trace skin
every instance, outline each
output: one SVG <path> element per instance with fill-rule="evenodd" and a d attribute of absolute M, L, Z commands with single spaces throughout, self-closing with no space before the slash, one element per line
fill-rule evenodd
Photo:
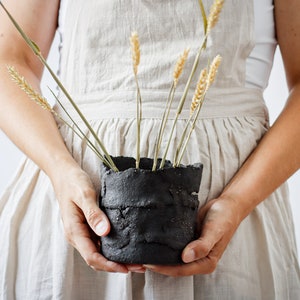
<path fill-rule="evenodd" d="M 42 65 L 26 45 L 1 8 L 0 15 L 0 104 L 1 108 L 0 117 L 0 127 L 7 136 L 30 158 L 47 174 L 52 182 L 59 204 L 66 237 L 69 243 L 77 249 L 87 264 L 96 270 L 104 270 L 110 272 L 119 272 L 126 273 L 130 271 L 142 272 L 146 269 L 141 266 L 130 265 L 126 266 L 109 261 L 99 254 L 97 243 L 94 243 L 95 235 L 107 235 L 110 229 L 110 225 L 107 218 L 96 204 L 96 194 L 89 177 L 78 165 L 69 153 L 57 128 L 55 121 L 50 113 L 42 109 L 27 97 L 11 80 L 6 69 L 6 65 L 13 65 L 37 91 L 39 87 L 43 69 Z M 1 1 L 13 15 L 25 31 L 39 46 L 44 57 L 47 57 L 57 26 L 57 20 L 59 4 L 58 0 L 45 1 L 35 0 L 21 1 L 15 0 Z"/>
<path fill-rule="evenodd" d="M 183 250 L 182 259 L 186 264 L 174 267 L 156 266 L 147 266 L 147 268 L 159 273 L 172 276 L 182 276 L 211 273 L 215 270 L 218 262 L 239 225 L 247 215 L 295 172 L 300 168 L 300 129 L 298 125 L 300 120 L 300 59 L 299 55 L 300 45 L 300 20 L 298 14 L 300 7 L 300 2 L 296 0 L 275 0 L 275 10 L 276 32 L 284 63 L 289 91 L 289 96 L 282 112 L 272 127 L 264 137 L 256 149 L 217 199 L 214 199 L 200 210 L 199 219 L 203 227 L 201 235 L 198 240 L 192 242 Z"/>
<path fill-rule="evenodd" d="M 15 30 L 6 16 L 0 9 L 0 127 L 20 149 L 40 167 L 50 178 L 59 203 L 66 237 L 69 243 L 75 247 L 89 266 L 96 270 L 127 273 L 129 271 L 144 272 L 146 268 L 159 273 L 172 276 L 184 276 L 196 274 L 207 274 L 214 271 L 223 253 L 239 225 L 249 213 L 297 170 L 300 165 L 300 129 L 298 125 L 300 108 L 300 38 L 298 34 L 300 27 L 300 20 L 297 15 L 300 8 L 300 2 L 296 0 L 275 0 L 275 12 L 278 40 L 284 61 L 290 93 L 285 107 L 275 123 L 243 166 L 218 198 L 211 201 L 200 210 L 199 217 L 202 227 L 201 235 L 198 240 L 191 242 L 183 251 L 182 258 L 186 264 L 179 266 L 158 266 L 122 265 L 107 260 L 98 253 L 98 245 L 94 242 L 97 235 L 102 236 L 108 234 L 110 226 L 107 218 L 96 204 L 96 193 L 88 176 L 77 164 L 67 150 L 51 114 L 43 110 L 32 101 L 12 83 L 6 70 L 6 65 L 13 65 L 38 91 L 43 68 Z M 32 0 L 23 1 L 11 0 L 3 2 L 27 33 L 40 47 L 44 56 L 47 56 L 56 29 L 59 1 L 55 0 L 48 1 Z M 276 172 L 279 168 L 282 172 Z"/>

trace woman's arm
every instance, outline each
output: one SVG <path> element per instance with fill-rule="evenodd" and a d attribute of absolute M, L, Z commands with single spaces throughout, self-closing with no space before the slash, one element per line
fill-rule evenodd
<path fill-rule="evenodd" d="M 95 269 L 117 272 L 128 272 L 128 267 L 108 261 L 99 254 L 97 247 L 92 241 L 92 237 L 86 221 L 97 235 L 104 235 L 109 232 L 110 226 L 106 217 L 96 204 L 96 194 L 88 175 L 82 171 L 69 153 L 65 146 L 54 119 L 50 113 L 42 109 L 27 97 L 11 80 L 6 69 L 6 65 L 13 65 L 27 80 L 38 91 L 43 70 L 43 66 L 25 43 L 0 6 L 0 126 L 0 127 L 12 141 L 50 177 L 59 203 L 67 239 L 80 253 L 88 264 Z M 45 1 L 35 0 L 22 1 L 14 0 L 2 1 L 32 40 L 38 44 L 44 57 L 47 57 L 57 26 L 57 21 L 59 4 L 58 0 Z"/>
<path fill-rule="evenodd" d="M 166 275 L 179 276 L 210 273 L 214 271 L 220 258 L 237 228 L 244 218 L 261 202 L 265 199 L 300 167 L 300 49 L 300 20 L 299 16 L 300 2 L 296 0 L 275 0 L 275 12 L 277 36 L 286 71 L 286 75 L 290 93 L 285 107 L 275 123 L 261 141 L 256 149 L 250 156 L 219 197 L 209 202 L 200 212 L 200 218 L 202 222 L 202 232 L 199 239 L 189 244 L 183 252 L 182 258 L 187 264 L 177 267 L 147 266 L 152 270 Z"/>

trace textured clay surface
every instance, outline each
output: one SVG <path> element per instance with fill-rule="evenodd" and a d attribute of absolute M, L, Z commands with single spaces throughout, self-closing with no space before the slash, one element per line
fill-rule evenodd
<path fill-rule="evenodd" d="M 116 173 L 102 165 L 101 171 L 102 189 L 101 193 L 100 206 L 107 215 L 111 223 L 111 231 L 109 235 L 101 238 L 101 250 L 104 256 L 110 260 L 125 263 L 150 264 L 182 264 L 181 253 L 184 247 L 191 241 L 196 238 L 196 221 L 198 206 L 198 194 L 202 173 L 202 164 L 173 168 L 169 162 L 164 169 L 152 172 L 152 160 L 145 158 L 141 159 L 140 170 L 135 169 L 135 159 L 126 157 L 115 157 L 114 160 L 120 171 Z"/>

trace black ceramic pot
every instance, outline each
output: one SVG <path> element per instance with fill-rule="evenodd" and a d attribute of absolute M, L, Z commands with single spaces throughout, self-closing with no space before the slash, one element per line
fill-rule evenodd
<path fill-rule="evenodd" d="M 202 163 L 174 168 L 168 160 L 163 170 L 151 171 L 153 159 L 142 158 L 140 162 L 140 169 L 135 169 L 135 159 L 127 157 L 112 157 L 120 172 L 114 172 L 103 164 L 101 168 L 101 176 L 102 186 L 100 200 L 100 207 L 107 215 L 111 223 L 111 230 L 108 236 L 101 238 L 101 252 L 107 259 L 118 262 L 132 264 L 182 264 L 181 255 L 182 251 L 189 242 L 196 238 L 196 222 L 198 206 L 198 194 L 202 173 Z"/>

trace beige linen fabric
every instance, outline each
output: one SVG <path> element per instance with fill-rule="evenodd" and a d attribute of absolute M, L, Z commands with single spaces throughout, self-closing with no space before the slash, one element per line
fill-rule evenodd
<path fill-rule="evenodd" d="M 144 274 L 111 274 L 103 272 L 95 272 L 87 266 L 78 253 L 65 240 L 57 202 L 49 179 L 30 160 L 26 160 L 13 181 L 0 200 L 0 299 L 90 299 L 154 300 L 231 299 L 295 300 L 300 298 L 300 279 L 287 189 L 285 184 L 261 204 L 244 220 L 228 246 L 216 270 L 213 274 L 174 278 L 155 274 L 149 271 Z M 141 44 L 141 64 L 139 68 L 139 77 L 143 101 L 144 119 L 142 123 L 142 156 L 153 156 L 153 145 L 172 76 L 174 62 L 185 47 L 190 46 L 191 54 L 187 64 L 190 68 L 202 35 L 201 15 L 196 0 L 179 1 L 175 0 L 88 0 L 72 0 L 67 2 L 63 33 L 64 46 L 61 51 L 61 77 L 66 86 L 105 144 L 112 155 L 135 155 L 135 84 L 133 78 L 128 37 L 133 29 L 139 32 Z M 254 45 L 253 27 L 253 1 L 226 0 L 220 21 L 209 40 L 207 54 L 202 58 L 201 66 L 205 65 L 208 59 L 219 53 L 224 57 L 216 83 L 208 95 L 185 156 L 184 163 L 203 162 L 204 170 L 199 196 L 200 206 L 219 195 L 223 188 L 255 147 L 268 128 L 268 118 L 261 90 L 245 88 L 245 62 Z M 99 162 L 92 152 L 67 128 L 60 123 L 60 130 L 71 153 L 82 167 L 90 174 L 96 188 L 99 192 Z M 179 121 L 171 147 L 169 158 L 173 157 L 175 146 L 189 114 L 187 104 Z M 178 103 L 188 72 L 184 71 L 175 99 Z M 213 0 L 204 0 L 205 7 L 209 7 Z"/>

